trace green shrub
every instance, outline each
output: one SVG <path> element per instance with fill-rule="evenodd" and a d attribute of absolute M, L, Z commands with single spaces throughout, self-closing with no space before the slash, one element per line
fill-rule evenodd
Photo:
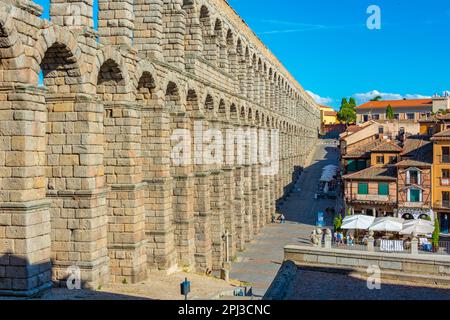
<path fill-rule="evenodd" d="M 432 240 L 433 247 L 435 251 L 438 251 L 439 249 L 439 245 L 440 233 L 441 233 L 439 220 L 437 217 L 435 220 L 435 229 L 433 233 Z"/>

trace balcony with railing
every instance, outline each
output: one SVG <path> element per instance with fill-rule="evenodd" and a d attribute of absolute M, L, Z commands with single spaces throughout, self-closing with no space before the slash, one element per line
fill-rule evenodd
<path fill-rule="evenodd" d="M 396 202 L 396 198 L 395 196 L 385 195 L 373 195 L 375 194 L 363 195 L 357 194 L 353 196 L 351 200 L 356 201 L 368 202 L 387 203 L 394 203 Z"/>
<path fill-rule="evenodd" d="M 450 186 L 450 178 L 440 178 L 440 186 Z"/>
<path fill-rule="evenodd" d="M 440 201 L 436 201 L 434 202 L 434 206 L 435 208 L 444 209 L 449 209 L 450 211 L 450 200 L 438 200 Z"/>

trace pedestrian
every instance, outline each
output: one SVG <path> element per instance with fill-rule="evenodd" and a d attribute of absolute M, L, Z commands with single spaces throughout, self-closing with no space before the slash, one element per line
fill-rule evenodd
<path fill-rule="evenodd" d="M 280 222 L 281 224 L 285 224 L 285 222 L 286 218 L 285 218 L 284 214 L 281 214 L 280 218 Z"/>
<path fill-rule="evenodd" d="M 272 224 L 275 224 L 276 222 L 276 217 L 275 213 L 272 213 Z"/>

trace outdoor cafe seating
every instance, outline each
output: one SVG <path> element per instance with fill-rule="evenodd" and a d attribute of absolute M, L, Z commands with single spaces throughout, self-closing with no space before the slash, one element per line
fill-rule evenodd
<path fill-rule="evenodd" d="M 368 231 L 375 238 L 374 245 L 382 252 L 403 252 L 411 249 L 411 240 L 414 235 L 423 235 L 419 240 L 420 251 L 432 252 L 433 248 L 431 243 L 428 238 L 434 230 L 434 225 L 431 221 L 422 220 L 406 221 L 402 219 L 393 217 L 384 217 L 376 218 L 371 216 L 359 215 L 353 215 L 344 218 L 341 228 L 348 233 L 357 235 L 353 241 L 342 241 L 341 244 L 345 242 L 348 246 L 352 246 L 356 243 L 367 246 L 368 238 Z M 341 237 L 345 240 L 347 237 Z"/>

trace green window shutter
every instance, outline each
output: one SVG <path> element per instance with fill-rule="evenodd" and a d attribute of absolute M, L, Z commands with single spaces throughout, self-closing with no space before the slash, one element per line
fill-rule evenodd
<path fill-rule="evenodd" d="M 358 186 L 358 194 L 361 195 L 368 195 L 369 193 L 368 187 L 368 183 L 359 183 Z"/>
<path fill-rule="evenodd" d="M 420 190 L 412 189 L 410 191 L 410 202 L 420 202 Z"/>
<path fill-rule="evenodd" d="M 378 194 L 384 196 L 388 196 L 389 194 L 389 184 L 387 183 L 379 183 L 378 188 Z"/>
<path fill-rule="evenodd" d="M 353 172 L 357 171 L 357 164 L 355 160 L 348 160 L 347 167 L 348 172 Z"/>

